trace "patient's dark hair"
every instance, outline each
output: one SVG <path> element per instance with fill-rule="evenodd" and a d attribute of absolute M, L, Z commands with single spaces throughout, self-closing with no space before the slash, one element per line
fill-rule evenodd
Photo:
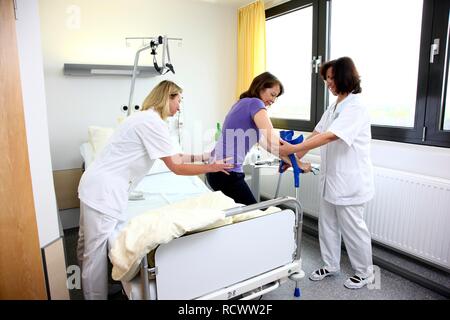
<path fill-rule="evenodd" d="M 362 92 L 362 89 L 360 85 L 360 77 L 352 59 L 348 57 L 341 57 L 341 58 L 334 60 L 329 61 L 322 65 L 320 72 L 322 77 L 326 82 L 326 74 L 328 69 L 332 68 L 333 75 L 334 81 L 336 88 L 337 94 L 344 93 L 352 93 L 356 94 Z"/>
<path fill-rule="evenodd" d="M 272 74 L 268 72 L 264 72 L 253 79 L 253 80 L 248 90 L 242 93 L 239 98 L 254 98 L 252 97 L 260 98 L 260 92 L 265 89 L 274 87 L 275 85 L 279 85 L 280 89 L 280 93 L 279 93 L 278 97 L 284 93 L 284 88 L 280 80 Z"/>

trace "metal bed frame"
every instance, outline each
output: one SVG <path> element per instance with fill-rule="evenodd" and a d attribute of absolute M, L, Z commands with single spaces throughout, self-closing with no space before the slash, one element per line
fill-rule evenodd
<path fill-rule="evenodd" d="M 256 210 L 267 208 L 271 206 L 284 205 L 293 205 L 295 208 L 295 233 L 296 249 L 293 257 L 293 261 L 300 261 L 301 255 L 301 243 L 303 219 L 303 210 L 299 200 L 299 192 L 296 188 L 296 199 L 291 197 L 282 197 L 243 207 L 237 207 L 225 210 L 225 216 L 229 217 Z M 149 286 L 149 280 L 157 278 L 157 272 L 156 268 L 149 268 L 147 260 L 147 255 L 141 260 L 140 267 L 140 272 L 142 292 L 144 300 L 150 300 L 151 298 Z M 252 294 L 243 298 L 246 300 L 254 298 L 275 289 L 279 286 L 279 282 L 276 282 L 271 288 L 260 288 L 259 292 L 252 291 L 254 292 Z M 289 279 L 297 282 L 299 280 L 304 277 L 304 273 L 301 269 L 297 272 L 289 273 Z M 207 295 L 203 297 L 199 297 L 199 299 L 206 298 L 214 298 L 214 295 Z M 235 296 L 232 294 L 228 294 L 228 299 Z"/>

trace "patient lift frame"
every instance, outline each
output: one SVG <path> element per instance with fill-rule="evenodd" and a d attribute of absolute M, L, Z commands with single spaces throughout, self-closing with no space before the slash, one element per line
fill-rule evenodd
<path fill-rule="evenodd" d="M 159 44 L 163 45 L 162 62 L 162 66 L 158 68 L 155 64 L 155 69 L 162 74 L 165 71 L 169 69 L 173 72 L 173 67 L 170 61 L 170 56 L 168 42 L 170 40 L 182 41 L 182 38 L 169 38 L 166 36 L 161 36 L 157 37 L 129 37 L 125 40 L 134 39 L 150 40 L 150 44 L 141 48 L 136 52 L 135 57 L 132 75 L 128 106 L 127 115 L 128 117 L 133 111 L 132 105 L 135 85 L 135 83 L 138 71 L 137 70 L 139 63 L 139 59 L 141 52 L 151 49 L 154 56 L 157 53 L 153 51 Z M 166 54 L 168 59 L 168 63 L 166 63 Z"/>
<path fill-rule="evenodd" d="M 225 210 L 225 216 L 229 217 L 252 211 L 279 205 L 293 205 L 295 208 L 295 234 L 296 249 L 293 256 L 293 262 L 298 262 L 298 270 L 289 266 L 285 269 L 288 275 L 291 280 L 297 281 L 303 277 L 304 273 L 301 269 L 301 243 L 303 219 L 303 210 L 299 200 L 298 189 L 296 193 L 297 199 L 290 197 L 283 197 L 243 207 L 237 207 Z M 156 279 L 157 275 L 157 271 L 156 268 L 148 268 L 147 255 L 141 260 L 140 269 L 140 277 L 143 297 L 146 301 L 151 299 L 149 284 L 149 279 Z M 274 280 L 274 284 L 270 287 L 263 288 L 262 286 L 255 288 L 250 288 L 251 294 L 243 297 L 242 300 L 247 300 L 255 298 L 275 289 L 279 286 L 280 282 L 279 283 L 280 278 Z M 198 297 L 197 299 L 227 299 L 235 297 L 230 291 L 231 286 L 213 293 Z M 248 292 L 243 292 L 243 294 L 248 293 Z"/>

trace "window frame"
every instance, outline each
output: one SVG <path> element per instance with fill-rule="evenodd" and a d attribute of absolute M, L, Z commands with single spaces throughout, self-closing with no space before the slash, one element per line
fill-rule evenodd
<path fill-rule="evenodd" d="M 424 0 L 423 5 L 420 44 L 414 127 L 410 128 L 378 125 L 372 125 L 372 138 L 374 139 L 443 147 L 450 147 L 450 131 L 441 131 L 441 101 L 443 92 L 442 87 L 445 81 L 444 67 L 445 63 L 445 50 L 447 45 L 448 11 L 450 0 Z M 321 56 L 323 62 L 328 60 L 330 50 L 329 36 L 332 28 L 330 24 L 332 0 L 292 0 L 266 10 L 266 21 L 300 9 L 309 5 L 313 5 L 313 40 L 311 57 L 316 56 Z M 271 118 L 275 128 L 312 132 L 319 121 L 328 104 L 328 92 L 319 74 L 312 73 L 310 121 L 289 119 Z M 436 63 L 430 64 L 430 46 L 434 38 L 440 38 L 440 52 L 435 58 Z M 399 53 L 392 57 L 401 61 L 401 56 L 408 53 Z"/>
<path fill-rule="evenodd" d="M 427 97 L 427 111 L 425 115 L 424 123 L 426 140 L 430 145 L 450 147 L 450 131 L 441 130 L 442 125 L 441 118 L 441 100 L 446 96 L 442 89 L 446 82 L 445 63 L 446 65 L 446 52 L 448 37 L 450 37 L 448 33 L 449 19 L 450 0 L 434 0 L 433 26 L 429 40 L 428 53 L 430 53 L 430 46 L 434 39 L 439 38 L 440 42 L 439 54 L 434 57 L 435 62 L 429 64 L 429 89 Z M 448 64 L 446 72 L 450 72 Z M 447 99 L 447 108 L 450 105 Z M 450 55 L 448 51 L 447 55 Z"/>

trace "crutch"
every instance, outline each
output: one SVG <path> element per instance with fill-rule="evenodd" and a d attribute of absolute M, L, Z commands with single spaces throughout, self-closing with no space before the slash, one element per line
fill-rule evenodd
<path fill-rule="evenodd" d="M 300 184 L 300 174 L 304 172 L 298 165 L 296 155 L 292 153 L 289 157 L 293 169 L 295 190 L 296 194 L 296 199 L 300 204 L 300 194 L 299 190 Z M 280 131 L 280 137 L 285 141 L 291 144 L 299 144 L 303 142 L 303 134 L 294 139 L 293 137 L 294 133 L 292 129 L 287 131 Z M 294 296 L 300 298 L 301 294 L 298 281 L 304 277 L 304 273 L 302 272 L 300 273 L 295 273 L 290 276 L 291 280 L 295 281 L 295 285 Z M 283 171 L 282 168 L 285 163 L 281 159 L 279 167 L 279 177 L 276 190 L 275 197 L 277 199 L 281 183 L 281 179 Z M 302 212 L 301 214 L 296 207 L 296 213 L 299 220 L 300 220 Z M 296 239 L 299 246 L 300 244 L 300 239 Z M 296 236 L 301 237 L 301 232 Z M 300 223 L 300 221 L 297 222 Z"/>

